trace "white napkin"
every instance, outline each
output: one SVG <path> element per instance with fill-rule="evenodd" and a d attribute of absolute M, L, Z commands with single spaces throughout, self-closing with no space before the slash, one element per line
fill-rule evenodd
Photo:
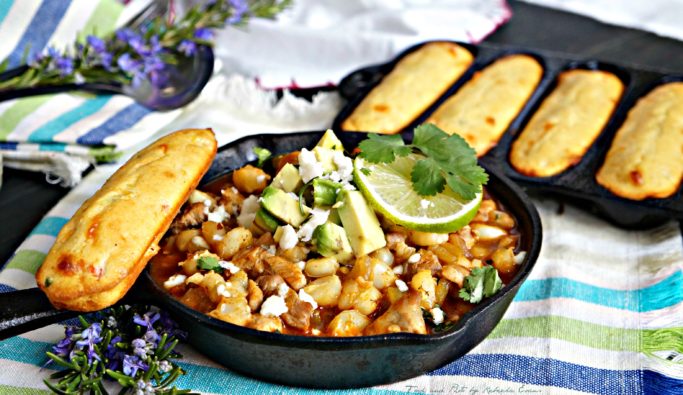
<path fill-rule="evenodd" d="M 347 0 L 343 1 L 323 0 L 297 0 L 292 7 L 274 20 L 252 20 L 245 30 L 226 29 L 217 36 L 217 56 L 222 59 L 228 70 L 257 78 L 261 86 L 269 88 L 282 87 L 309 87 L 336 84 L 346 74 L 360 66 L 386 61 L 410 45 L 430 39 L 447 39 L 478 43 L 513 15 L 504 0 Z"/>
<path fill-rule="evenodd" d="M 530 3 L 555 8 L 588 16 L 606 23 L 644 30 L 663 36 L 683 40 L 683 1 L 679 0 L 621 0 L 617 1 L 611 0 L 522 0 Z"/>

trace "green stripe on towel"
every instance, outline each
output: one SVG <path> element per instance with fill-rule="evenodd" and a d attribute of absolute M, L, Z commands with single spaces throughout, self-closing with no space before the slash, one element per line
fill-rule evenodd
<path fill-rule="evenodd" d="M 5 269 L 12 268 L 21 270 L 29 273 L 34 274 L 40 266 L 44 260 L 47 255 L 39 251 L 33 250 L 22 250 L 18 251 L 5 267 Z"/>
<path fill-rule="evenodd" d="M 43 104 L 55 95 L 40 95 L 42 96 L 37 96 L 20 99 L 5 111 L 0 119 L 0 141 L 7 141 L 7 136 L 14 131 L 18 124 L 27 116 L 31 114 Z"/>
<path fill-rule="evenodd" d="M 122 5 L 114 1 L 101 1 L 93 12 L 89 19 L 79 34 L 79 41 L 84 41 L 87 35 L 91 35 L 103 36 L 113 31 L 115 27 L 115 24 L 124 8 Z"/>

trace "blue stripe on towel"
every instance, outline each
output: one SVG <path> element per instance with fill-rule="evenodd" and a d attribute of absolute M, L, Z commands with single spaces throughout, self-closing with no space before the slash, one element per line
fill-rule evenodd
<path fill-rule="evenodd" d="M 683 380 L 663 375 L 655 371 L 645 370 L 643 373 L 643 394 L 648 395 L 678 395 L 683 394 Z"/>
<path fill-rule="evenodd" d="M 0 23 L 2 23 L 12 7 L 15 1 L 11 0 L 2 0 L 4 1 L 0 1 Z"/>
<path fill-rule="evenodd" d="M 105 106 L 112 97 L 110 94 L 103 96 L 98 96 L 92 99 L 88 99 L 80 105 L 73 109 L 48 122 L 36 130 L 28 137 L 28 141 L 33 142 L 51 142 L 56 135 L 62 132 L 78 121 L 95 113 Z"/>
<path fill-rule="evenodd" d="M 56 237 L 59 232 L 63 226 L 67 223 L 68 219 L 61 217 L 44 217 L 38 224 L 30 233 L 32 235 L 45 235 L 52 236 Z"/>
<path fill-rule="evenodd" d="M 104 144 L 104 138 L 131 127 L 152 111 L 136 103 L 129 105 L 111 117 L 105 122 L 77 139 L 77 144 L 90 145 L 99 145 Z"/>
<path fill-rule="evenodd" d="M 615 290 L 591 285 L 566 278 L 553 278 L 537 280 L 527 280 L 521 287 L 514 301 L 533 301 L 551 298 L 573 298 L 586 302 L 630 311 L 643 312 L 661 309 L 674 305 L 683 301 L 683 293 L 679 292 L 683 284 L 683 272 L 679 271 L 657 283 L 645 288 L 636 290 Z"/>
<path fill-rule="evenodd" d="M 39 53 L 45 48 L 57 27 L 63 18 L 71 3 L 71 0 L 45 0 L 35 13 L 29 26 L 9 56 L 9 67 L 14 67 L 19 66 L 26 46 L 30 44 L 29 59 L 34 55 Z"/>
<path fill-rule="evenodd" d="M 594 368 L 553 359 L 504 354 L 468 354 L 453 362 L 428 374 L 441 376 L 458 375 L 491 378 L 516 382 L 522 384 L 560 387 L 577 391 L 605 394 L 632 394 L 639 393 L 641 389 L 641 370 L 615 370 Z M 490 393 L 502 393 L 506 388 L 506 384 L 501 384 L 498 392 L 493 384 Z M 510 392 L 518 393 L 522 392 L 518 387 L 510 385 Z M 530 392 L 534 389 L 527 387 Z"/>

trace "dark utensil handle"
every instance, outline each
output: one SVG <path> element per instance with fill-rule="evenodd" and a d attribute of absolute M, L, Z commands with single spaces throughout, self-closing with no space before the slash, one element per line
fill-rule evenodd
<path fill-rule="evenodd" d="M 58 310 L 52 306 L 45 294 L 38 288 L 31 288 L 29 289 L 5 293 L 0 293 L 0 340 L 1 340 L 63 320 L 77 315 L 78 313 L 66 310 Z"/>
<path fill-rule="evenodd" d="M 112 94 L 121 93 L 121 92 L 108 85 L 102 84 L 77 84 L 70 83 L 66 84 L 34 87 L 13 89 L 0 90 L 0 102 L 19 98 L 39 95 L 60 93 L 78 90 L 95 93 L 108 94 Z"/>

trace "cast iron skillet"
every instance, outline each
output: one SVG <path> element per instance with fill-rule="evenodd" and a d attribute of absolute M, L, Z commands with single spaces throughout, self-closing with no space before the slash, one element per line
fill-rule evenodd
<path fill-rule="evenodd" d="M 291 385 L 324 388 L 344 388 L 376 385 L 408 379 L 435 369 L 465 354 L 485 338 L 499 322 L 520 286 L 531 270 L 539 254 L 542 236 L 541 224 L 537 212 L 525 194 L 505 177 L 487 168 L 490 178 L 487 188 L 517 218 L 521 239 L 521 249 L 528 252 L 516 277 L 498 293 L 479 304 L 450 330 L 435 335 L 397 334 L 341 338 L 321 338 L 286 335 L 258 331 L 217 320 L 187 307 L 167 294 L 164 289 L 154 283 L 146 269 L 121 303 L 148 303 L 160 306 L 170 312 L 183 328 L 189 332 L 189 341 L 196 349 L 217 362 L 237 372 L 260 379 Z M 54 310 L 40 289 L 35 288 L 0 295 L 0 338 L 5 338 L 61 320 L 77 313 Z M 252 151 L 255 146 L 264 147 L 275 153 L 284 153 L 315 145 L 323 132 L 305 132 L 277 135 L 259 135 L 242 138 L 221 148 L 214 162 L 202 181 L 204 184 L 256 159 Z M 355 147 L 366 135 L 362 133 L 341 133 L 339 137 L 347 148 Z"/>

